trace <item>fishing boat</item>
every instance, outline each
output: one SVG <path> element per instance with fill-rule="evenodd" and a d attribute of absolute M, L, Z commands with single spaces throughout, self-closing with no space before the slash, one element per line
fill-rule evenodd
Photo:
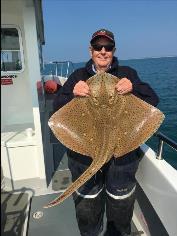
<path fill-rule="evenodd" d="M 45 43 L 42 7 L 42 0 L 3 0 L 1 4 L 2 8 L 1 43 L 2 47 L 1 54 L 1 82 L 2 100 L 1 105 L 2 109 L 1 126 L 1 223 L 1 231 L 2 235 L 35 236 L 44 235 L 59 236 L 79 236 L 79 230 L 76 222 L 74 205 L 71 197 L 64 201 L 61 205 L 48 209 L 42 207 L 55 198 L 58 194 L 63 192 L 71 182 L 71 176 L 67 164 L 67 158 L 66 149 L 54 136 L 51 132 L 48 126 L 48 122 L 49 118 L 53 112 L 52 103 L 57 93 L 49 94 L 44 90 L 44 85 L 47 80 L 57 80 L 62 86 L 69 76 L 69 71 L 64 75 L 57 71 L 57 66 L 63 63 L 70 65 L 73 63 L 67 62 L 54 61 L 57 73 L 45 76 L 41 74 L 43 67 L 42 47 Z M 141 147 L 141 154 L 143 158 L 136 176 L 137 178 L 137 195 L 132 222 L 133 235 L 158 236 L 164 236 L 168 235 L 173 236 L 177 236 L 177 226 L 176 222 L 177 216 L 177 170 L 172 167 L 168 162 L 163 159 L 163 145 L 168 145 L 177 151 L 177 143 L 158 131 L 155 135 L 159 140 L 159 146 L 158 151 L 152 149 L 144 143 Z"/>

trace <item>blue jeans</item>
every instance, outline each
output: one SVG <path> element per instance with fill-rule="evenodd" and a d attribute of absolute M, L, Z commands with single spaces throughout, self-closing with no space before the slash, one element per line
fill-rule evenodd
<path fill-rule="evenodd" d="M 135 196 L 136 181 L 135 176 L 139 164 L 140 158 L 138 157 L 137 150 L 134 151 L 130 153 L 131 158 L 127 158 L 127 157 L 120 159 L 113 158 L 100 169 L 95 175 L 76 191 L 73 195 L 76 211 L 76 216 L 81 235 L 84 236 L 97 236 L 102 229 L 103 221 L 103 217 L 105 209 L 105 205 L 106 203 L 107 229 L 108 231 L 113 232 L 105 235 L 121 235 L 121 233 L 125 233 L 129 234 L 131 231 L 131 219 L 132 219 Z M 75 181 L 88 167 L 91 163 L 91 158 L 87 157 L 69 151 L 68 154 L 68 165 L 72 175 L 72 181 Z"/>

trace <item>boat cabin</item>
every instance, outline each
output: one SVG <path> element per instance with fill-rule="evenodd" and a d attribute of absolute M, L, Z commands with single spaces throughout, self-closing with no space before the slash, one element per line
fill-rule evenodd
<path fill-rule="evenodd" d="M 9 190 L 19 189 L 24 186 L 25 180 L 25 186 L 34 189 L 38 188 L 42 186 L 46 187 L 46 178 L 41 127 L 38 94 L 36 85 L 41 79 L 41 71 L 43 62 L 42 55 L 42 45 L 44 45 L 44 35 L 42 11 L 41 0 L 3 0 L 1 4 L 2 8 L 1 37 L 1 43 L 2 47 L 1 54 L 1 89 L 2 95 L 1 110 L 2 118 L 1 125 L 2 173 L 2 179 Z"/>

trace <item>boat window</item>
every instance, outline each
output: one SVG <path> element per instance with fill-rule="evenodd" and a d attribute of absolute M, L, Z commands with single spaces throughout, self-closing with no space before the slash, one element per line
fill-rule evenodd
<path fill-rule="evenodd" d="M 4 72 L 21 72 L 23 68 L 23 60 L 22 49 L 20 33 L 19 29 L 15 28 L 1 28 L 1 71 Z"/>

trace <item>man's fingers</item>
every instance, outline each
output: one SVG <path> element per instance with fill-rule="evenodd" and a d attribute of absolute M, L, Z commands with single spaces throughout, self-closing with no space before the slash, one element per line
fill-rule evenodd
<path fill-rule="evenodd" d="M 119 85 L 121 86 L 117 85 L 116 87 L 117 91 L 119 91 L 123 90 L 123 86 Z"/>
<path fill-rule="evenodd" d="M 123 89 L 126 84 L 125 81 L 120 81 L 116 84 L 115 88 L 119 91 Z M 121 82 L 121 83 L 120 84 L 120 82 Z"/>
<path fill-rule="evenodd" d="M 74 87 L 73 92 L 75 96 L 88 96 L 90 94 L 89 87 L 86 82 L 82 81 L 79 81 Z"/>
<path fill-rule="evenodd" d="M 124 90 L 122 90 L 118 91 L 118 94 L 123 95 L 129 93 L 131 91 L 128 89 Z"/>
<path fill-rule="evenodd" d="M 90 95 L 83 93 L 80 93 L 77 95 L 76 96 L 88 97 Z"/>
<path fill-rule="evenodd" d="M 83 86 L 84 88 L 89 90 L 89 87 L 87 83 L 84 83 Z"/>
<path fill-rule="evenodd" d="M 78 96 L 89 96 L 90 95 L 90 91 L 88 89 L 82 88 L 80 90 L 79 88 L 76 92 L 75 90 L 75 95 Z"/>
<path fill-rule="evenodd" d="M 122 85 L 124 83 L 126 83 L 124 82 L 128 79 L 127 78 L 123 78 L 116 84 L 118 85 Z"/>
<path fill-rule="evenodd" d="M 87 96 L 88 97 L 90 95 L 89 92 L 85 91 L 81 91 L 77 93 L 76 96 Z"/>
<path fill-rule="evenodd" d="M 89 90 L 89 88 L 88 84 L 84 81 L 79 81 L 78 84 L 80 87 L 84 88 Z"/>
<path fill-rule="evenodd" d="M 83 88 L 79 91 L 82 93 L 89 94 L 89 89 L 87 88 Z"/>
<path fill-rule="evenodd" d="M 118 87 L 126 83 L 128 79 L 127 78 L 123 78 L 115 85 Z"/>
<path fill-rule="evenodd" d="M 132 85 L 131 81 L 126 78 L 122 78 L 116 85 L 115 87 L 117 90 L 119 94 L 125 94 L 132 91 Z"/>
<path fill-rule="evenodd" d="M 129 90 L 129 86 L 126 85 L 128 84 L 123 84 L 119 86 L 116 87 L 118 88 L 116 88 L 118 92 L 127 90 L 128 88 Z"/>

